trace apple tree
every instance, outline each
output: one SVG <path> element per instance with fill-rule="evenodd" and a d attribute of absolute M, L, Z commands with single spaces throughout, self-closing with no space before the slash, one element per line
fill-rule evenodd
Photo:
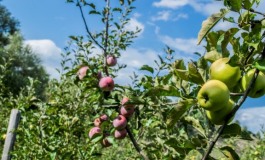
<path fill-rule="evenodd" d="M 125 29 L 130 20 L 130 15 L 135 8 L 134 4 L 135 0 L 110 1 L 68 0 L 67 2 L 75 5 L 80 12 L 80 16 L 83 22 L 86 35 L 76 36 L 70 36 L 71 40 L 62 55 L 61 69 L 57 69 L 61 74 L 60 80 L 52 80 L 47 90 L 48 101 L 44 102 L 30 99 L 31 93 L 26 99 L 21 98 L 17 102 L 24 115 L 21 125 L 18 131 L 18 138 L 12 156 L 19 159 L 141 159 L 239 159 L 239 155 L 243 155 L 243 149 L 237 149 L 226 141 L 230 140 L 241 139 L 248 142 L 254 137 L 237 123 L 232 121 L 235 114 L 248 97 L 259 98 L 265 94 L 264 60 L 265 56 L 264 37 L 264 14 L 254 9 L 261 2 L 257 0 L 243 0 L 223 1 L 224 7 L 219 12 L 212 15 L 204 21 L 198 35 L 198 46 L 203 40 L 205 44 L 205 53 L 196 53 L 196 60 L 185 61 L 174 56 L 174 50 L 166 46 L 164 50 L 164 56 L 158 56 L 155 67 L 145 64 L 139 70 L 146 74 L 140 76 L 136 73 L 131 73 L 132 84 L 125 86 L 116 83 L 115 79 L 119 73 L 127 65 L 119 61 L 120 56 L 130 46 L 140 30 L 136 28 L 133 32 Z M 92 32 L 88 24 L 90 17 L 97 19 L 96 23 L 103 28 Z M 233 23 L 233 27 L 226 30 L 214 30 L 217 23 Z M 23 107 L 32 105 L 36 106 L 36 110 L 27 110 Z M 239 16 L 229 16 L 229 13 L 235 13 Z"/>

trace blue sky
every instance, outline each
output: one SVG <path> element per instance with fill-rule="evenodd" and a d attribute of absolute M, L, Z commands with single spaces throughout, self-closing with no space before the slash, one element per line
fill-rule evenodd
<path fill-rule="evenodd" d="M 122 84 L 129 80 L 129 76 L 143 64 L 148 64 L 152 65 L 158 54 L 162 55 L 165 44 L 176 50 L 176 57 L 188 60 L 194 58 L 193 52 L 197 52 L 204 53 L 203 45 L 197 46 L 197 34 L 200 29 L 202 21 L 206 19 L 211 14 L 219 11 L 222 6 L 222 2 L 207 0 L 137 0 L 135 3 L 136 8 L 130 17 L 132 18 L 127 28 L 133 30 L 137 26 L 143 30 L 132 46 L 127 49 L 122 55 L 118 61 L 128 64 L 128 68 L 120 73 L 117 81 Z M 54 68 L 60 68 L 60 54 L 67 45 L 69 35 L 85 35 L 85 29 L 78 8 L 73 4 L 69 4 L 62 0 L 46 0 L 42 1 L 30 0 L 3 0 L 1 3 L 6 6 L 13 16 L 20 21 L 20 28 L 25 40 L 25 44 L 29 44 L 40 56 L 48 72 L 54 77 L 59 77 Z M 262 112 L 265 116 L 265 97 L 258 99 L 250 99 L 249 97 L 236 117 L 243 123 L 247 125 L 251 124 L 254 118 L 261 117 L 260 123 L 265 122 L 265 117 L 260 114 Z M 97 30 L 101 26 L 97 23 L 97 16 L 87 18 L 88 25 L 92 32 Z M 224 23 L 219 23 L 214 29 L 227 29 L 232 24 Z M 260 6 L 256 9 L 262 11 L 261 8 L 265 8 L 265 4 L 263 0 Z M 98 0 L 90 0 L 96 4 L 103 4 Z M 251 108 L 255 108 L 258 112 L 251 112 L 247 109 Z M 251 130 L 256 131 L 260 124 L 255 120 L 257 127 Z M 251 114 L 251 116 L 246 116 L 246 114 Z M 118 3 L 116 1 L 112 3 Z"/>

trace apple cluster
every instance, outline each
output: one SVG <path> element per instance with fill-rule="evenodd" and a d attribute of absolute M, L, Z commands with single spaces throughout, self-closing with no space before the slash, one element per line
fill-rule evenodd
<path fill-rule="evenodd" d="M 101 89 L 101 90 L 106 91 L 112 91 L 114 88 L 114 83 L 113 78 L 109 77 L 110 76 L 102 77 L 102 73 L 100 72 L 99 71 L 97 75 L 96 75 L 99 80 L 99 84 L 98 84 Z M 87 73 L 87 70 L 90 68 L 87 66 L 83 66 L 81 67 L 80 67 L 77 73 L 77 75 L 79 79 L 79 80 L 83 80 Z M 113 55 L 108 55 L 106 59 L 106 65 L 110 67 L 112 67 L 116 65 L 117 63 L 117 58 Z"/>
<path fill-rule="evenodd" d="M 129 100 L 129 98 L 128 97 L 124 97 L 121 102 L 120 114 L 113 120 L 113 125 L 115 129 L 114 136 L 115 138 L 120 139 L 124 139 L 126 137 L 127 133 L 126 127 L 127 125 L 127 119 L 131 117 L 133 115 L 135 107 L 133 104 L 126 104 Z"/>
<path fill-rule="evenodd" d="M 101 141 L 101 145 L 104 147 L 108 147 L 112 145 L 107 138 L 109 138 L 107 137 L 111 135 L 108 133 L 103 133 L 102 129 L 101 129 L 104 124 L 105 123 L 107 122 L 109 118 L 108 117 L 106 114 L 104 114 L 94 120 L 94 127 L 90 129 L 89 134 L 89 138 L 92 139 L 103 135 L 103 139 Z"/>
<path fill-rule="evenodd" d="M 197 96 L 198 105 L 206 110 L 206 114 L 208 118 L 213 124 L 220 125 L 224 123 L 226 117 L 233 109 L 235 103 L 230 97 L 230 90 L 233 90 L 235 88 L 240 88 L 241 92 L 244 92 L 247 88 L 251 80 L 254 75 L 255 69 L 252 69 L 246 72 L 243 76 L 239 66 L 229 64 L 230 58 L 220 58 L 211 64 L 209 72 L 210 76 L 210 80 L 206 81 L 200 89 Z M 248 96 L 254 98 L 262 97 L 265 93 L 265 75 L 260 71 L 255 83 Z M 230 121 L 233 119 L 232 117 Z"/>
<path fill-rule="evenodd" d="M 127 104 L 129 100 L 129 98 L 128 97 L 124 97 L 121 102 L 121 105 L 119 115 L 113 120 L 112 124 L 115 130 L 114 133 L 114 138 L 119 139 L 123 139 L 127 136 L 127 132 L 126 128 L 127 124 L 127 119 L 131 117 L 133 114 L 135 109 L 135 105 L 131 104 Z M 107 115 L 105 114 L 104 114 L 99 117 L 95 119 L 94 120 L 94 127 L 90 129 L 89 134 L 89 138 L 92 139 L 96 137 L 101 136 L 103 135 L 103 139 L 101 141 L 102 146 L 104 147 L 108 147 L 112 145 L 107 138 L 111 135 L 108 133 L 104 133 L 102 130 L 103 127 L 104 129 L 104 122 L 105 124 L 108 120 L 109 119 Z"/>

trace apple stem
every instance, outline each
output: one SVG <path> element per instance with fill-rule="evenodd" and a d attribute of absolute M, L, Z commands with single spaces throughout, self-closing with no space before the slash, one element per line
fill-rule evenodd
<path fill-rule="evenodd" d="M 126 126 L 126 130 L 129 136 L 129 137 L 133 144 L 138 153 L 146 160 L 150 160 L 149 159 L 143 152 L 136 141 L 129 127 L 128 126 L 127 124 Z"/>
<path fill-rule="evenodd" d="M 259 72 L 258 68 L 257 70 L 256 68 L 255 73 L 250 82 L 247 89 L 244 93 L 243 97 L 240 99 L 231 112 L 226 116 L 224 124 L 217 130 L 217 134 L 213 140 L 211 141 L 209 146 L 202 159 L 202 160 L 206 160 L 210 154 L 217 141 L 223 132 L 229 121 L 231 117 L 233 117 L 239 108 L 240 108 L 247 98 L 248 95 L 258 76 Z"/>
<path fill-rule="evenodd" d="M 233 96 L 243 96 L 245 94 L 243 93 L 234 93 L 230 92 L 230 95 Z"/>

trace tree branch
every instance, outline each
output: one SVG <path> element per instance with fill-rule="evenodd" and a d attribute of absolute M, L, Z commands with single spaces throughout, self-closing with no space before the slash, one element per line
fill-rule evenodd
<path fill-rule="evenodd" d="M 89 36 L 95 44 L 103 50 L 105 50 L 105 48 L 97 42 L 97 41 L 93 36 L 89 29 L 84 15 L 82 7 L 79 1 L 80 0 L 77 0 L 77 5 L 79 8 L 81 15 L 83 21 L 85 26 L 86 32 L 87 32 Z"/>
<path fill-rule="evenodd" d="M 261 12 L 255 10 L 251 8 L 250 7 L 249 11 L 255 13 L 259 14 L 265 17 L 265 14 Z"/>
<path fill-rule="evenodd" d="M 106 6 L 105 10 L 106 8 L 105 23 L 106 23 L 105 28 L 105 33 L 106 31 L 105 35 L 104 50 L 103 48 L 104 54 L 104 69 L 107 76 L 109 76 L 108 68 L 107 63 L 107 58 L 108 52 L 107 54 L 108 45 L 109 27 L 109 23 L 110 7 L 110 1 L 108 0 L 106 0 Z"/>
<path fill-rule="evenodd" d="M 129 137 L 133 144 L 138 153 L 146 160 L 150 160 L 149 159 L 143 152 L 137 143 L 131 131 L 130 130 L 130 129 L 127 124 L 126 128 L 127 134 L 128 132 Z"/>

